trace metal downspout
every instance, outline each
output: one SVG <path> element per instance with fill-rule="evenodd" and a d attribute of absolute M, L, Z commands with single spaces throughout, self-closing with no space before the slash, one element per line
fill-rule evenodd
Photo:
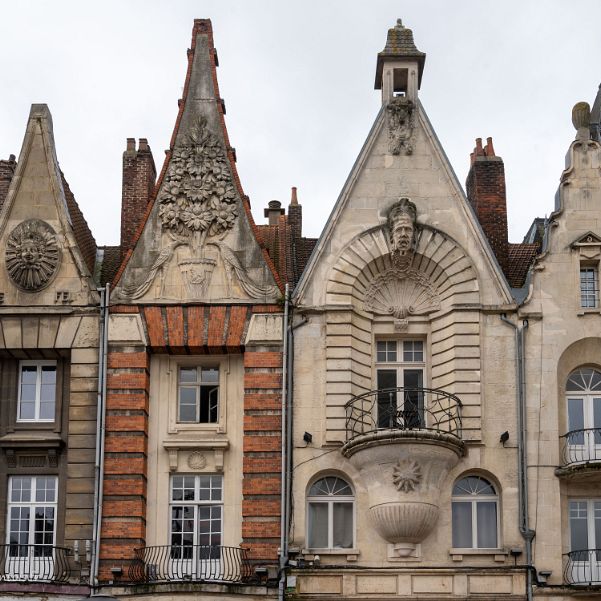
<path fill-rule="evenodd" d="M 529 526 L 528 490 L 527 467 L 527 415 L 525 397 L 525 383 L 526 379 L 524 349 L 525 331 L 528 327 L 528 320 L 523 320 L 521 328 L 515 324 L 504 315 L 500 315 L 502 321 L 514 328 L 516 352 L 516 369 L 517 385 L 516 389 L 517 407 L 518 453 L 518 484 L 519 506 L 519 530 L 525 542 L 526 552 L 527 574 L 526 592 L 528 601 L 532 601 L 532 588 L 533 584 L 532 573 L 534 567 L 532 563 L 532 543 L 535 533 Z"/>
<path fill-rule="evenodd" d="M 281 472 L 282 476 L 281 489 L 280 536 L 278 599 L 278 601 L 284 601 L 285 584 L 286 578 L 285 569 L 287 561 L 287 525 L 285 519 L 288 510 L 287 505 L 287 492 L 288 488 L 287 477 L 287 441 L 288 437 L 287 426 L 288 421 L 287 412 L 288 359 L 288 325 L 289 303 L 289 285 L 286 283 L 285 290 L 283 328 L 283 351 L 281 417 L 281 428 L 282 432 L 281 443 Z"/>
<path fill-rule="evenodd" d="M 104 289 L 100 289 L 101 296 L 100 303 L 100 316 L 98 374 L 97 432 L 96 445 L 94 507 L 92 565 L 90 580 L 92 587 L 98 587 L 99 554 L 100 548 L 100 536 L 102 517 L 103 483 L 104 469 L 104 453 L 106 410 L 106 385 L 107 363 L 108 331 L 108 310 L 110 294 L 109 284 L 107 283 Z"/>

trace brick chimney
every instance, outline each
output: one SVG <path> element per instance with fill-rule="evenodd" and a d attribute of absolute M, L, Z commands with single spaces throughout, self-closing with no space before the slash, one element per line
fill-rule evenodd
<path fill-rule="evenodd" d="M 11 154 L 8 160 L 0 160 L 0 207 L 1 207 L 8 193 L 9 187 L 13 177 L 17 164 L 15 155 Z"/>
<path fill-rule="evenodd" d="M 128 138 L 126 149 L 123 156 L 122 204 L 121 215 L 121 237 L 120 242 L 122 259 L 133 246 L 134 238 L 154 189 L 156 178 L 156 169 L 151 150 L 146 138 L 140 138 L 137 151 L 134 138 Z"/>
<path fill-rule="evenodd" d="M 292 186 L 291 193 L 291 200 L 288 209 L 288 223 L 290 227 L 290 235 L 293 240 L 297 240 L 301 238 L 302 234 L 302 206 L 299 204 L 297 196 L 297 188 Z"/>
<path fill-rule="evenodd" d="M 482 138 L 476 139 L 476 146 L 471 155 L 471 165 L 466 182 L 467 196 L 477 215 L 483 230 L 503 271 L 506 271 L 508 260 L 508 237 L 505 178 L 503 161 L 501 157 L 495 155 L 492 138 L 488 137 L 486 146 L 482 147 Z"/>

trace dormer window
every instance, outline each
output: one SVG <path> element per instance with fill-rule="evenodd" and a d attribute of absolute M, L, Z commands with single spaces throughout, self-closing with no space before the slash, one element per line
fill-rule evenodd
<path fill-rule="evenodd" d="M 598 271 L 597 265 L 588 265 L 580 263 L 580 304 L 582 308 L 589 309 L 599 308 L 599 294 Z"/>

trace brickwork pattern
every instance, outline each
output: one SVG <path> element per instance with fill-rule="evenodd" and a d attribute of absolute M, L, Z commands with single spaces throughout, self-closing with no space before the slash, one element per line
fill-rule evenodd
<path fill-rule="evenodd" d="M 249 548 L 251 560 L 257 563 L 275 563 L 277 559 L 280 531 L 281 457 L 281 416 L 282 354 L 279 350 L 247 350 L 244 355 L 244 408 L 243 511 L 243 523 L 242 528 L 243 546 Z"/>
<path fill-rule="evenodd" d="M 134 555 L 134 548 L 145 546 L 146 518 L 149 379 L 150 356 L 144 348 L 129 350 L 109 349 L 107 382 L 106 417 L 104 493 L 99 578 L 102 583 L 113 579 L 110 569 L 114 566 L 121 566 L 126 576 L 128 566 Z"/>

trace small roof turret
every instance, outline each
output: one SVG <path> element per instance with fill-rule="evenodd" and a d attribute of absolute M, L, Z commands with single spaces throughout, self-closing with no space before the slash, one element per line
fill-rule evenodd
<path fill-rule="evenodd" d="M 397 19 L 397 24 L 392 28 L 388 30 L 387 40 L 384 50 L 378 53 L 376 70 L 375 89 L 382 89 L 383 71 L 384 63 L 390 61 L 413 61 L 417 62 L 418 70 L 418 87 L 421 86 L 421 81 L 425 62 L 426 54 L 417 49 L 414 42 L 412 30 L 403 26 L 401 19 Z"/>

